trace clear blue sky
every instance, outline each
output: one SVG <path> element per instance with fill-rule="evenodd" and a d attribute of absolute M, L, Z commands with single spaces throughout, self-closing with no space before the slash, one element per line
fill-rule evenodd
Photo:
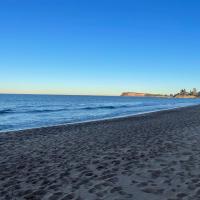
<path fill-rule="evenodd" d="M 172 93 L 182 88 L 189 89 L 195 87 L 200 90 L 200 12 L 200 1 L 195 0 L 74 0 L 5 0 L 0 2 L 0 92 L 23 93 L 45 93 L 68 94 L 104 94 L 117 95 L 124 91 L 137 91 L 167 93 Z"/>

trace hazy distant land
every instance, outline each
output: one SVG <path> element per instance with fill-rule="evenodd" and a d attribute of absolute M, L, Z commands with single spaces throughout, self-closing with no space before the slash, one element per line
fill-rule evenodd
<path fill-rule="evenodd" d="M 135 92 L 124 92 L 120 95 L 122 96 L 126 96 L 141 97 L 157 97 L 174 98 L 200 98 L 200 92 L 197 92 L 196 88 L 194 88 L 194 89 L 189 92 L 188 92 L 184 89 L 180 90 L 180 92 L 179 93 L 167 95 L 168 94 L 153 94 L 149 93 Z"/>
<path fill-rule="evenodd" d="M 155 94 L 145 93 L 131 92 L 124 92 L 120 95 L 122 96 L 126 96 L 141 97 L 171 97 L 168 95 Z"/>

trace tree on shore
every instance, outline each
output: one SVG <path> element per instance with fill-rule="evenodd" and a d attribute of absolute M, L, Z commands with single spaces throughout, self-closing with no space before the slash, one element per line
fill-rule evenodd
<path fill-rule="evenodd" d="M 188 94 L 186 90 L 187 89 L 181 89 L 179 94 L 182 95 L 187 95 Z"/>

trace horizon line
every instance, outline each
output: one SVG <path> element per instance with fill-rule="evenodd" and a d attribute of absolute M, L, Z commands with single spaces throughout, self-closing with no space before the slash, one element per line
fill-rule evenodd
<path fill-rule="evenodd" d="M 48 95 L 63 96 L 121 96 L 119 95 L 114 95 L 100 94 L 62 94 L 48 93 L 1 93 L 0 91 L 0 95 Z"/>

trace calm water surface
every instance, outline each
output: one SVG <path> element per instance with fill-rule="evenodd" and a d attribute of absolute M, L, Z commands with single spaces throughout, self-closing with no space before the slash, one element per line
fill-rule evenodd
<path fill-rule="evenodd" d="M 145 112 L 149 112 L 166 109 L 169 109 L 177 107 L 200 104 L 200 99 L 183 99 L 155 98 L 133 97 L 121 97 L 89 96 L 73 96 L 41 95 L 12 95 L 0 94 L 0 132 L 5 131 L 18 130 L 30 128 L 48 126 L 61 124 L 66 123 L 71 123 L 108 118 L 124 116 L 125 115 L 133 115 Z"/>

